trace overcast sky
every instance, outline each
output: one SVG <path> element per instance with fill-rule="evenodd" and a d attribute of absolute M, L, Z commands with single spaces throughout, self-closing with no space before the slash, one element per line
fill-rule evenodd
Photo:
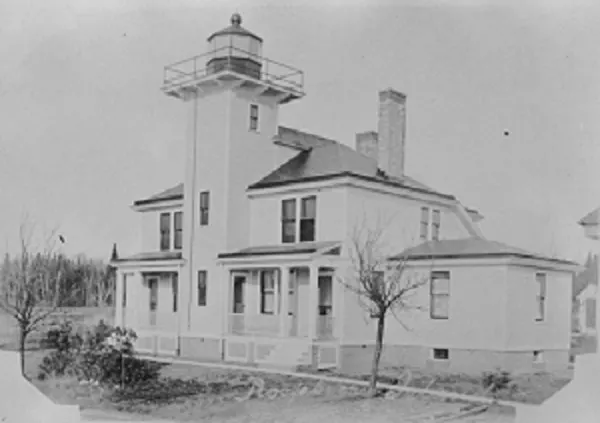
<path fill-rule="evenodd" d="M 1 248 L 14 248 L 20 216 L 27 212 L 40 228 L 59 227 L 67 240 L 65 251 L 108 257 L 113 242 L 117 242 L 121 253 L 137 253 L 140 225 L 130 203 L 183 181 L 183 159 L 186 113 L 182 103 L 160 93 L 163 66 L 205 51 L 205 37 L 227 25 L 233 11 L 241 12 L 244 26 L 264 38 L 263 55 L 305 70 L 307 96 L 281 108 L 280 123 L 333 138 L 353 146 L 355 132 L 376 129 L 378 90 L 392 87 L 408 95 L 407 173 L 437 189 L 457 196 L 465 205 L 476 208 L 485 216 L 482 227 L 487 237 L 527 249 L 581 260 L 593 245 L 585 240 L 575 221 L 600 204 L 600 116 L 598 112 L 600 63 L 600 9 L 591 2 L 555 1 L 525 2 L 489 1 L 349 2 L 321 0 L 317 3 L 274 1 L 122 1 L 46 0 L 34 2 L 0 1 L 0 241 Z"/>

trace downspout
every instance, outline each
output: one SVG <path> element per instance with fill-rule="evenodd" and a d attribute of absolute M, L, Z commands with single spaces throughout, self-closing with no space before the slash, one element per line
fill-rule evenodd
<path fill-rule="evenodd" d="M 189 221 L 191 222 L 189 241 L 189 252 L 188 263 L 189 273 L 187 319 L 187 327 L 188 333 L 191 329 L 191 318 L 192 296 L 192 284 L 194 279 L 193 264 L 193 252 L 195 228 L 195 215 L 194 217 L 195 208 L 196 188 L 195 190 L 197 159 L 197 139 L 198 99 L 196 95 L 193 100 L 193 129 L 192 133 L 193 139 L 192 153 L 193 155 L 192 178 L 190 191 L 192 194 L 190 199 L 191 203 L 191 217 Z"/>

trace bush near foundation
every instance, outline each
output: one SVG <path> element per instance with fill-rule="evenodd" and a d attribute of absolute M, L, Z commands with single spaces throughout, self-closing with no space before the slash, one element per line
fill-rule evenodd
<path fill-rule="evenodd" d="M 113 328 L 102 321 L 82 335 L 74 331 L 72 325 L 67 322 L 49 331 L 46 336 L 46 344 L 54 349 L 44 358 L 40 366 L 39 378 L 44 379 L 50 376 L 75 376 L 79 381 L 107 385 L 136 385 L 145 382 L 158 379 L 161 365 L 157 363 L 147 361 L 136 358 L 133 344 L 137 335 L 131 330 L 120 328 Z"/>

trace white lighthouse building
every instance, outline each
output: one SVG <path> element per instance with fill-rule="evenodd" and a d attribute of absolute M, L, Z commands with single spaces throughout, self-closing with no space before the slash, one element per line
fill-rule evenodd
<path fill-rule="evenodd" d="M 568 367 L 570 331 L 570 280 L 576 264 L 563 260 L 550 258 L 486 239 L 478 224 L 483 217 L 475 210 L 465 207 L 455 196 L 435 190 L 406 174 L 407 95 L 390 88 L 380 90 L 373 108 L 373 130 L 357 129 L 355 148 L 337 141 L 279 124 L 279 108 L 304 96 L 304 72 L 263 56 L 263 39 L 244 28 L 239 14 L 231 16 L 231 25 L 207 37 L 207 52 L 165 67 L 163 93 L 184 103 L 187 115 L 186 145 L 183 183 L 133 203 L 141 223 L 140 253 L 115 261 L 118 270 L 116 323 L 138 332 L 137 349 L 148 353 L 179 356 L 200 360 L 219 360 L 291 367 L 302 365 L 360 373 L 369 371 L 374 347 L 376 321 L 363 306 L 364 300 L 345 287 L 357 281 L 352 256 L 352 238 L 358 229 L 383 232 L 388 263 L 381 272 L 406 259 L 414 275 L 427 281 L 413 296 L 421 311 L 406 316 L 407 327 L 391 316 L 387 322 L 382 365 L 437 368 L 441 371 L 478 373 L 499 368 L 517 371 L 556 370 Z"/>

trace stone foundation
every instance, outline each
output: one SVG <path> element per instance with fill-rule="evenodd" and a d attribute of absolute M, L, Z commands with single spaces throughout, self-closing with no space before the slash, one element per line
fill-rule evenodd
<path fill-rule="evenodd" d="M 555 372 L 561 372 L 567 370 L 569 366 L 569 350 L 559 350 L 543 351 L 543 362 L 535 363 L 533 357 L 533 351 L 495 351 L 483 350 L 449 349 L 449 356 L 447 360 L 432 360 L 432 348 L 420 346 L 384 346 L 380 364 L 381 368 L 406 367 L 429 370 L 437 372 L 460 373 L 475 375 L 480 375 L 484 372 L 500 369 L 515 373 L 531 373 L 540 371 Z M 374 349 L 374 345 L 340 345 L 341 350 L 339 367 L 342 372 L 350 374 L 362 374 L 369 373 L 371 368 Z"/>

